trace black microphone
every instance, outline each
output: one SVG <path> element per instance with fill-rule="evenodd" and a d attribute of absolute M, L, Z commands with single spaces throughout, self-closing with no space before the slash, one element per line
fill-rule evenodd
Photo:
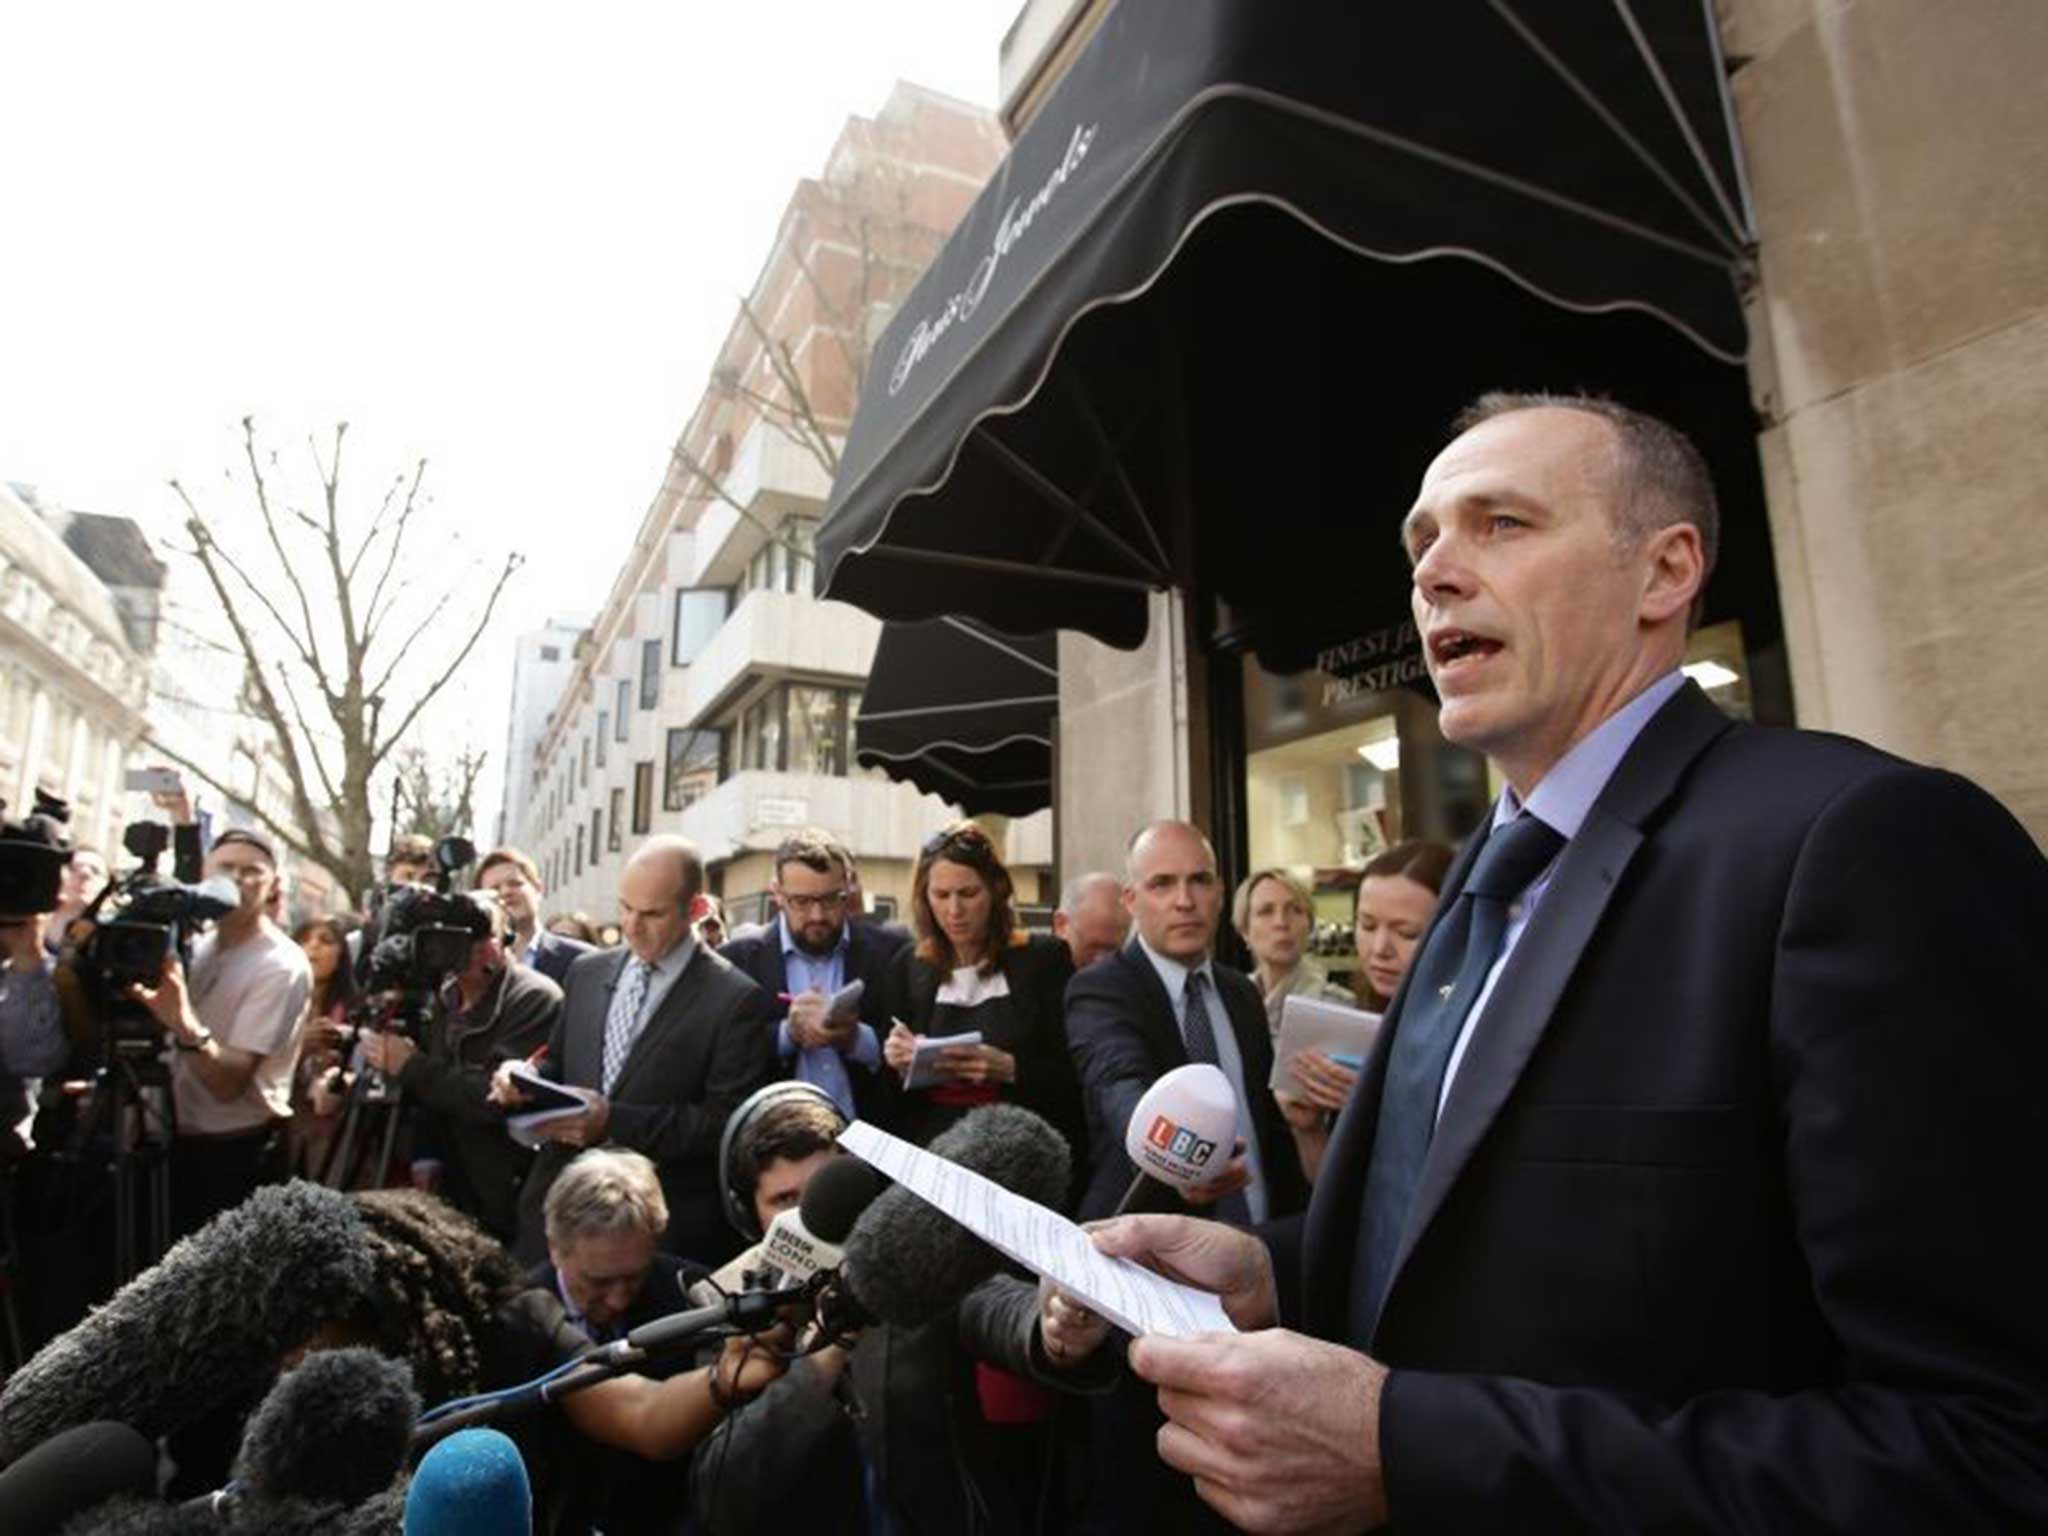
<path fill-rule="evenodd" d="M 58 1531 L 74 1516 L 120 1494 L 148 1498 L 156 1489 L 157 1460 L 155 1446 L 129 1425 L 110 1421 L 97 1421 L 74 1426 L 47 1439 L 0 1472 L 0 1512 L 4 1512 L 6 1529 L 15 1536 L 41 1536 Z"/>
<path fill-rule="evenodd" d="M 905 1188 L 892 1186 L 861 1213 L 847 1238 L 837 1282 L 820 1301 L 820 1314 L 840 1329 L 873 1320 L 911 1328 L 940 1315 L 1004 1267 L 1005 1258 L 963 1226 Z M 1041 1117 L 1016 1105 L 998 1104 L 976 1108 L 930 1143 L 927 1150 L 1041 1205 L 1058 1208 L 1067 1194 L 1071 1155 L 1064 1137 Z"/>
<path fill-rule="evenodd" d="M 354 1505 L 389 1487 L 405 1465 L 420 1404 L 408 1365 L 361 1347 L 314 1352 L 281 1378 L 248 1420 L 234 1468 L 245 1501 L 293 1498 L 314 1502 Z"/>
<path fill-rule="evenodd" d="M 301 1181 L 263 1188 L 175 1245 L 159 1263 L 135 1278 L 73 1329 L 53 1340 L 13 1374 L 0 1392 L 0 1463 L 12 1459 L 62 1429 L 96 1420 L 115 1419 L 153 1439 L 228 1403 L 253 1399 L 270 1383 L 279 1356 L 310 1338 L 321 1322 L 354 1310 L 370 1296 L 374 1276 L 367 1230 L 352 1201 L 342 1193 Z"/>

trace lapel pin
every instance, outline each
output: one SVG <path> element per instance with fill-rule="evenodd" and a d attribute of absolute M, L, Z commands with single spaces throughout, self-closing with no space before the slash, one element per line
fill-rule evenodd
<path fill-rule="evenodd" d="M 1451 997 L 1455 989 L 1455 983 L 1450 983 L 1438 988 L 1440 999 L 1448 1001 Z"/>

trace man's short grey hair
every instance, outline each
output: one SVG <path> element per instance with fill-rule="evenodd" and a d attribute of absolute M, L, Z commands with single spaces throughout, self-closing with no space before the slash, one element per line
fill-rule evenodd
<path fill-rule="evenodd" d="M 1616 536 L 1631 544 L 1662 528 L 1689 522 L 1699 531 L 1703 554 L 1702 591 L 1716 564 L 1720 535 L 1718 504 L 1711 474 L 1702 453 L 1683 432 L 1663 421 L 1609 399 L 1587 394 L 1495 391 L 1484 394 L 1461 411 L 1453 422 L 1453 436 L 1460 436 L 1494 417 L 1532 409 L 1564 409 L 1596 416 L 1612 428 L 1615 446 L 1612 505 Z"/>
<path fill-rule="evenodd" d="M 543 1205 L 545 1235 L 550 1248 L 566 1250 L 584 1237 L 608 1237 L 639 1231 L 658 1238 L 668 1225 L 669 1213 L 654 1164 L 642 1154 L 628 1150 L 605 1148 L 583 1152 L 561 1172 L 549 1189 Z"/>
<path fill-rule="evenodd" d="M 1094 892 L 1106 890 L 1113 900 L 1121 893 L 1122 883 L 1114 874 L 1103 871 L 1093 871 L 1078 875 L 1066 882 L 1060 894 L 1057 911 L 1070 916 L 1089 899 Z"/>

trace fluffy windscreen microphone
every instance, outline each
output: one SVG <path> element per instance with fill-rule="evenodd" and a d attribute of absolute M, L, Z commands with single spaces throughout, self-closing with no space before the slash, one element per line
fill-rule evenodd
<path fill-rule="evenodd" d="M 247 1500 L 296 1498 L 310 1502 L 357 1503 L 389 1487 L 405 1464 L 420 1405 L 408 1366 L 363 1348 L 311 1352 L 299 1365 L 282 1376 L 246 1424 L 234 1471 Z"/>
<path fill-rule="evenodd" d="M 48 1344 L 9 1379 L 0 1395 L 0 1464 L 63 1429 L 98 1419 L 114 1419 L 154 1439 L 221 1405 L 253 1398 L 272 1379 L 281 1355 L 310 1336 L 321 1322 L 347 1314 L 370 1295 L 373 1273 L 364 1224 L 347 1196 L 307 1182 L 265 1187 L 172 1247 L 162 1261 L 130 1282 L 77 1326 Z"/>
<path fill-rule="evenodd" d="M 856 1220 L 846 1242 L 841 1275 L 858 1308 L 876 1320 L 900 1326 L 918 1326 L 941 1314 L 1002 1267 L 1003 1257 L 954 1220 L 906 1189 L 892 1186 Z M 1071 1158 L 1065 1138 L 1040 1116 L 1014 1105 L 998 1104 L 976 1108 L 928 1145 L 928 1152 L 976 1172 L 1037 1203 L 1057 1209 L 1067 1195 Z"/>
<path fill-rule="evenodd" d="M 532 1529 L 532 1495 L 527 1471 L 515 1445 L 504 1433 L 488 1428 L 463 1429 L 435 1446 L 422 1459 L 408 1490 L 404 1507 L 404 1536 L 528 1536 Z"/>
<path fill-rule="evenodd" d="M 156 1488 L 157 1458 L 154 1445 L 131 1427 L 115 1422 L 96 1422 L 75 1426 L 47 1439 L 0 1473 L 0 1519 L 11 1536 L 51 1536 L 75 1515 L 122 1493 L 148 1497 Z"/>

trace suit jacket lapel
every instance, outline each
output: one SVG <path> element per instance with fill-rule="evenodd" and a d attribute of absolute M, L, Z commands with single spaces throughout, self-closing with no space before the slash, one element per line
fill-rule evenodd
<path fill-rule="evenodd" d="M 1556 1005 L 1644 837 L 1643 826 L 1676 790 L 1685 769 L 1731 722 L 1690 682 L 1645 726 L 1561 857 L 1551 883 L 1517 943 L 1471 1035 L 1429 1147 L 1415 1201 L 1392 1272 L 1390 1295 L 1408 1258 L 1501 1109 L 1551 1021 Z"/>
<path fill-rule="evenodd" d="M 1408 994 L 1407 976 L 1383 1015 L 1383 1024 L 1361 1069 L 1359 1081 L 1336 1121 L 1310 1201 L 1304 1234 L 1304 1249 L 1318 1257 L 1304 1267 L 1304 1318 L 1310 1331 L 1321 1337 L 1340 1337 L 1345 1323 L 1356 1231 L 1391 1046 Z M 1416 945 L 1419 956 L 1460 890 L 1485 839 L 1470 838 L 1449 870 L 1429 927 Z"/>
<path fill-rule="evenodd" d="M 648 1018 L 631 1047 L 614 1086 L 614 1097 L 621 1096 L 633 1081 L 636 1073 L 659 1048 L 657 1036 L 666 1031 L 687 1005 L 707 965 L 703 948 L 700 944 L 692 953 L 682 972 L 667 991 L 654 1013 Z"/>
<path fill-rule="evenodd" d="M 1141 1007 L 1137 1024 L 1149 1035 L 1152 1048 L 1163 1059 L 1174 1065 L 1185 1064 L 1188 1059 L 1184 1042 L 1177 1027 L 1171 998 L 1154 964 L 1134 936 L 1121 952 L 1121 960 L 1134 973 L 1140 993 Z"/>

